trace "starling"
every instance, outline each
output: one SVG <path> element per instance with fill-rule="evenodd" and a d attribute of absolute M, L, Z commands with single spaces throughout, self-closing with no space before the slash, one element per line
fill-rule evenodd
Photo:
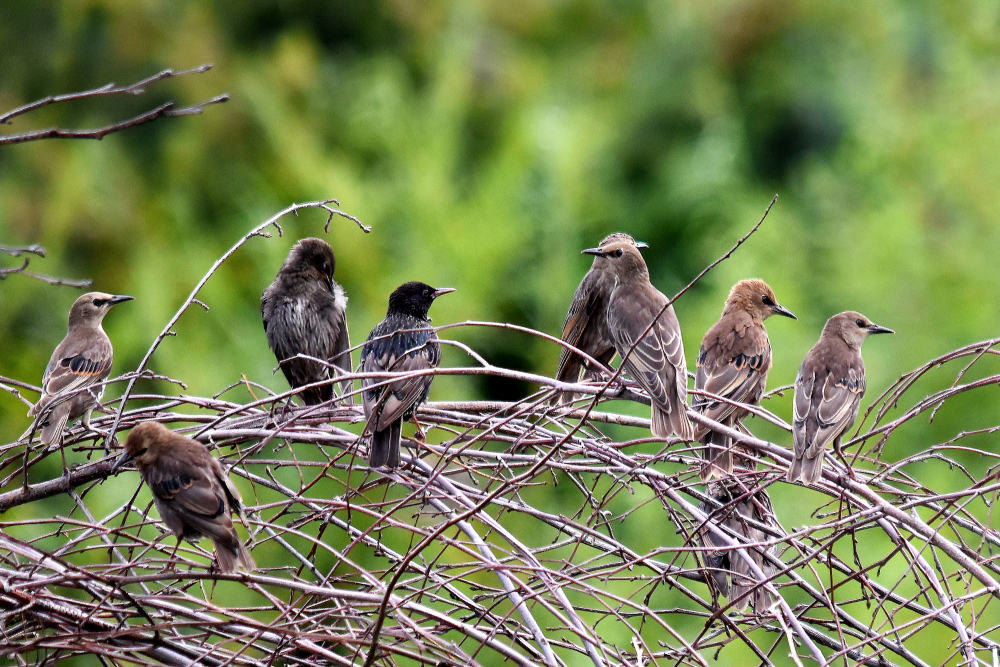
<path fill-rule="evenodd" d="M 125 451 L 112 470 L 117 471 L 126 463 L 134 460 L 143 479 L 149 486 L 157 509 L 166 526 L 178 539 L 178 545 L 183 538 L 193 543 L 204 536 L 213 542 L 219 570 L 230 574 L 240 567 L 248 572 L 255 570 L 255 563 L 234 529 L 232 511 L 242 515 L 242 498 L 217 459 L 200 443 L 171 431 L 158 422 L 146 421 L 134 427 L 125 441 Z"/>
<path fill-rule="evenodd" d="M 806 355 L 795 382 L 793 429 L 794 458 L 788 473 L 787 482 L 801 480 L 809 484 L 816 484 L 822 475 L 822 462 L 825 445 L 832 440 L 835 452 L 843 461 L 843 456 L 840 448 L 842 435 L 854 424 L 858 414 L 861 400 L 866 390 L 865 368 L 861 353 L 862 344 L 870 334 L 895 333 L 890 329 L 874 324 L 861 314 L 853 311 L 847 311 L 831 317 L 827 322 L 817 343 Z"/>
<path fill-rule="evenodd" d="M 113 361 L 113 347 L 102 326 L 103 319 L 114 304 L 134 299 L 130 296 L 92 292 L 80 296 L 70 309 L 67 335 L 55 349 L 44 372 L 41 398 L 29 411 L 28 416 L 40 418 L 41 433 L 40 440 L 46 447 L 55 442 L 61 443 L 64 428 L 69 420 L 82 417 L 83 426 L 91 432 L 90 415 L 99 404 L 105 389 L 104 382 L 109 376 Z"/>
<path fill-rule="evenodd" d="M 772 353 L 764 322 L 772 313 L 796 319 L 792 312 L 778 304 L 771 288 L 762 280 L 750 279 L 738 282 L 731 290 L 720 318 L 708 331 L 703 339 L 698 355 L 695 388 L 715 394 L 736 402 L 757 405 L 764 392 L 767 378 L 772 362 Z M 702 482 L 733 471 L 732 439 L 701 425 L 695 425 L 695 438 L 704 444 L 703 455 L 705 463 L 701 471 Z M 747 412 L 727 402 L 695 396 L 692 408 L 710 418 L 732 428 Z"/>
<path fill-rule="evenodd" d="M 652 407 L 651 431 L 656 438 L 665 438 L 674 433 L 683 440 L 692 440 L 695 433 L 686 413 L 687 373 L 681 330 L 672 305 L 667 307 L 669 300 L 650 284 L 648 269 L 638 249 L 632 243 L 617 241 L 602 247 L 589 249 L 582 252 L 609 259 L 615 273 L 616 285 L 609 299 L 608 316 L 608 330 L 627 371 L 650 395 Z"/>
<path fill-rule="evenodd" d="M 604 257 L 596 254 L 590 269 L 577 288 L 563 326 L 562 340 L 586 353 L 607 367 L 616 351 L 607 329 L 607 312 L 610 295 L 615 285 L 615 274 L 610 262 Z M 581 356 L 564 347 L 561 351 L 555 379 L 562 382 L 576 383 L 585 369 L 593 380 L 599 378 L 599 371 Z M 647 244 L 635 241 L 630 235 L 623 233 L 613 233 L 605 238 L 597 248 L 604 248 L 614 242 L 626 242 L 638 248 L 648 248 Z M 560 392 L 557 399 L 561 403 L 571 403 L 577 396 L 572 392 Z"/>
<path fill-rule="evenodd" d="M 436 368 L 440 362 L 441 354 L 436 332 L 430 327 L 429 308 L 437 297 L 456 290 L 452 288 L 434 288 L 420 282 L 406 282 L 390 295 L 386 317 L 371 332 L 362 350 L 362 367 L 364 373 L 411 373 Z M 405 419 L 413 418 L 416 408 L 427 398 L 434 376 L 429 374 L 405 378 L 386 385 L 386 378 L 366 378 L 362 380 L 364 409 L 371 435 L 369 463 L 371 467 L 398 467 L 401 426 Z M 418 437 L 423 437 L 418 423 Z"/>
<path fill-rule="evenodd" d="M 749 602 L 757 615 L 763 613 L 773 604 L 773 596 L 763 586 L 759 586 L 755 574 L 741 555 L 732 551 L 705 527 L 699 533 L 701 544 L 714 550 L 706 552 L 705 557 L 715 590 L 732 602 L 737 611 L 744 611 Z M 758 488 L 750 494 L 745 494 L 739 487 L 729 488 L 721 482 L 713 482 L 708 485 L 707 494 L 723 507 L 718 508 L 706 502 L 700 503 L 700 510 L 707 515 L 713 515 L 716 523 L 729 529 L 751 544 L 767 541 L 769 534 L 750 523 L 774 526 L 774 513 L 769 496 L 764 488 Z M 758 547 L 747 547 L 748 555 L 769 579 L 776 571 Z M 773 546 L 767 553 L 775 555 Z"/>
<path fill-rule="evenodd" d="M 321 239 L 307 237 L 294 245 L 272 284 L 264 292 L 261 299 L 262 318 L 269 345 L 273 351 L 288 382 L 293 389 L 328 380 L 338 374 L 330 365 L 349 375 L 352 370 L 349 335 L 345 313 L 348 300 L 342 287 L 333 280 L 335 258 L 330 245 Z M 330 401 L 334 395 L 332 383 L 304 389 L 300 394 L 306 405 L 315 405 Z M 344 395 L 353 392 L 353 382 L 346 379 L 342 384 Z M 295 357 L 300 354 L 329 363 Z"/>

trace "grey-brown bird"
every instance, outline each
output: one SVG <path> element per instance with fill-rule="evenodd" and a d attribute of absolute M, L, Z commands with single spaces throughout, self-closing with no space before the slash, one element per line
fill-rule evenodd
<path fill-rule="evenodd" d="M 772 364 L 772 352 L 764 321 L 774 313 L 797 320 L 793 313 L 779 304 L 771 288 L 761 279 L 747 279 L 735 284 L 728 297 L 720 319 L 705 334 L 698 354 L 695 388 L 740 403 L 757 405 L 765 391 L 767 376 Z M 733 472 L 733 444 L 731 438 L 700 424 L 695 426 L 695 438 L 704 444 L 703 455 L 705 462 L 701 471 L 702 482 Z M 692 408 L 722 424 L 732 427 L 747 414 L 746 410 L 724 401 L 718 401 L 695 395 Z"/>
<path fill-rule="evenodd" d="M 591 267 L 577 288 L 567 314 L 562 331 L 562 340 L 586 353 L 606 367 L 617 352 L 607 328 L 607 313 L 610 296 L 615 286 L 615 274 L 609 259 L 595 254 Z M 562 347 L 554 379 L 564 382 L 577 383 L 585 370 L 593 381 L 599 379 L 600 371 L 577 353 Z M 613 242 L 626 242 L 638 248 L 648 248 L 647 244 L 635 241 L 630 235 L 623 233 L 613 233 L 603 239 L 597 248 L 604 248 Z M 561 403 L 570 403 L 578 396 L 572 392 L 560 392 L 557 399 Z"/>
<path fill-rule="evenodd" d="M 103 318 L 114 305 L 134 298 L 130 296 L 92 292 L 80 296 L 70 309 L 67 335 L 55 349 L 43 374 L 41 398 L 29 411 L 27 416 L 39 418 L 42 429 L 40 440 L 46 446 L 61 441 L 64 429 L 69 420 L 81 418 L 85 428 L 91 432 L 90 418 L 92 411 L 99 405 L 105 389 L 104 381 L 109 377 L 113 361 L 113 347 L 102 326 Z"/>
<path fill-rule="evenodd" d="M 428 310 L 437 297 L 456 290 L 452 288 L 434 288 L 421 282 L 408 282 L 397 288 L 390 296 L 386 317 L 371 332 L 362 350 L 362 365 L 364 373 L 412 373 L 435 368 L 440 364 L 441 354 L 437 336 L 430 324 Z M 371 437 L 369 444 L 369 466 L 398 468 L 402 421 L 412 418 L 417 426 L 417 437 L 422 440 L 423 434 L 414 414 L 418 406 L 427 399 L 433 379 L 433 374 L 411 376 L 385 385 L 386 378 L 366 378 L 362 380 L 364 409 Z"/>
<path fill-rule="evenodd" d="M 157 509 L 167 528 L 180 540 L 185 539 L 193 543 L 204 536 L 213 542 L 219 569 L 226 573 L 235 572 L 238 567 L 248 572 L 255 570 L 255 563 L 236 533 L 232 520 L 232 511 L 242 515 L 242 498 L 217 459 L 200 443 L 173 432 L 158 422 L 149 421 L 138 424 L 129 434 L 124 445 L 124 452 L 111 471 L 115 472 L 129 461 L 134 461 L 143 479 L 149 486 Z"/>
<path fill-rule="evenodd" d="M 652 407 L 651 431 L 656 438 L 665 438 L 673 434 L 684 440 L 692 440 L 695 433 L 686 413 L 687 371 L 680 326 L 672 305 L 667 306 L 669 300 L 650 283 L 648 269 L 638 249 L 629 242 L 615 241 L 603 247 L 588 249 L 583 252 L 608 259 L 615 273 L 616 285 L 609 299 L 608 316 L 608 330 L 627 371 L 650 395 Z"/>
<path fill-rule="evenodd" d="M 704 527 L 699 533 L 702 545 L 710 548 L 705 557 L 715 590 L 732 602 L 735 610 L 743 612 L 749 602 L 757 614 L 763 614 L 771 605 L 775 598 L 762 586 L 758 586 L 758 579 L 744 558 L 737 552 L 731 551 L 723 541 Z M 713 482 L 708 485 L 707 493 L 722 506 L 722 509 L 703 501 L 700 505 L 701 512 L 712 516 L 716 523 L 729 529 L 749 543 L 760 543 L 770 539 L 770 535 L 752 522 L 766 526 L 775 526 L 774 514 L 769 495 L 762 487 L 747 495 L 738 487 L 730 488 L 721 482 Z M 768 579 L 775 573 L 775 567 L 766 558 L 760 547 L 747 547 L 747 553 Z M 774 556 L 773 547 L 766 552 Z"/>
<path fill-rule="evenodd" d="M 841 450 L 841 437 L 854 423 L 859 412 L 860 403 L 866 389 L 865 367 L 861 354 L 861 346 L 870 334 L 895 333 L 890 329 L 873 323 L 859 312 L 847 311 L 831 317 L 825 325 L 819 340 L 806 355 L 795 382 L 793 429 L 794 458 L 787 476 L 787 482 L 803 481 L 813 485 L 821 478 L 823 455 L 826 444 L 832 441 L 837 456 L 844 460 Z"/>
<path fill-rule="evenodd" d="M 335 259 L 330 245 L 321 239 L 307 238 L 299 241 L 292 248 L 273 282 L 264 292 L 261 299 L 261 312 L 268 342 L 289 384 L 293 389 L 328 380 L 338 374 L 331 366 L 348 375 L 352 370 L 349 335 L 346 318 L 347 297 L 342 287 L 334 281 Z M 305 389 L 299 393 L 306 405 L 314 405 L 333 399 L 333 384 L 327 383 L 320 386 Z M 353 390 L 351 381 L 343 381 L 342 386 L 343 393 L 348 394 Z M 321 361 L 294 357 L 304 355 Z"/>

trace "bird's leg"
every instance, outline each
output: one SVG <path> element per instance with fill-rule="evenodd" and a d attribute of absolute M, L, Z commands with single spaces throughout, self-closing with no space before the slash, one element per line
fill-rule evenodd
<path fill-rule="evenodd" d="M 103 437 L 104 441 L 104 450 L 106 455 L 110 453 L 110 445 L 111 441 L 110 432 L 102 431 L 92 426 L 90 420 L 94 407 L 85 411 L 81 418 L 81 423 L 86 431 L 86 432 L 96 434 L 96 436 Z M 97 438 L 98 437 L 93 438 L 96 445 Z"/>
<path fill-rule="evenodd" d="M 176 567 L 175 557 L 178 550 L 181 544 L 182 537 L 178 536 L 176 543 L 172 551 L 165 567 L 163 571 L 166 572 L 171 572 L 175 571 Z"/>
<path fill-rule="evenodd" d="M 416 427 L 416 431 L 414 435 L 414 440 L 421 444 L 426 444 L 426 435 L 421 426 L 417 418 L 415 413 L 411 415 L 410 419 Z"/>
<path fill-rule="evenodd" d="M 840 460 L 846 469 L 848 476 L 853 480 L 858 481 L 851 466 L 848 462 L 841 447 L 841 438 L 839 435 L 833 442 L 834 451 L 836 455 Z"/>

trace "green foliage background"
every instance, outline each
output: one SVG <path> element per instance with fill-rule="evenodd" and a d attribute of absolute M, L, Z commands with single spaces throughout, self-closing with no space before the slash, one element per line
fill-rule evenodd
<path fill-rule="evenodd" d="M 1000 6 L 993 2 L 899 3 L 762 0 L 693 2 L 516 0 L 459 2 L 364 1 L 148 2 L 70 1 L 0 3 L 0 111 L 49 95 L 141 79 L 163 68 L 215 63 L 211 73 L 155 84 L 145 96 L 58 105 L 16 120 L 7 133 L 49 126 L 93 128 L 169 100 L 188 105 L 226 91 L 233 99 L 198 116 L 162 121 L 96 141 L 47 141 L 0 148 L 0 243 L 41 243 L 50 254 L 31 269 L 57 276 L 93 279 L 95 289 L 136 296 L 105 323 L 116 347 L 116 372 L 131 369 L 212 262 L 247 231 L 292 202 L 338 197 L 343 208 L 374 228 L 370 235 L 335 219 L 328 237 L 337 254 L 337 277 L 350 295 L 349 322 L 356 343 L 382 318 L 390 289 L 411 278 L 459 290 L 434 306 L 435 324 L 473 319 L 507 321 L 558 334 L 571 294 L 590 261 L 578 252 L 618 229 L 644 241 L 654 285 L 672 295 L 755 223 L 776 191 L 781 197 L 759 233 L 676 304 L 690 362 L 735 280 L 761 276 L 801 319 L 768 322 L 775 357 L 769 385 L 788 384 L 828 316 L 852 308 L 898 332 L 867 344 L 869 399 L 902 373 L 957 346 L 997 335 L 1000 158 Z M 212 395 L 245 376 L 281 391 L 259 319 L 259 297 L 297 237 L 321 236 L 325 215 L 309 210 L 286 224 L 284 238 L 253 239 L 212 279 L 202 296 L 212 311 L 190 310 L 153 358 L 152 369 L 188 382 L 188 394 Z M 37 384 L 78 292 L 15 276 L 0 284 L 0 374 Z M 996 425 L 997 391 L 988 388 L 945 407 L 932 424 L 920 420 L 891 439 L 884 457 L 891 461 L 967 430 Z M 464 328 L 453 333 L 497 364 L 550 374 L 559 348 L 538 338 Z M 448 379 L 437 381 L 433 398 L 517 398 L 532 388 L 508 381 Z M 778 484 L 774 503 L 786 528 L 806 523 L 813 495 Z M 23 404 L 0 393 L 0 437 L 13 441 L 29 424 Z M 944 369 L 916 386 L 913 399 L 952 383 L 956 369 Z M 926 482 L 936 488 L 950 484 L 945 465 L 926 464 Z M 788 435 L 754 421 L 753 431 L 786 444 Z M 961 453 L 958 458 L 981 474 L 989 461 Z M 993 451 L 996 437 L 983 435 L 964 443 Z M 789 395 L 767 405 L 788 420 Z M 447 351 L 446 364 L 467 363 L 456 350 Z M 172 385 L 147 383 L 141 389 L 176 392 Z M 973 373 L 996 372 L 988 361 Z"/>

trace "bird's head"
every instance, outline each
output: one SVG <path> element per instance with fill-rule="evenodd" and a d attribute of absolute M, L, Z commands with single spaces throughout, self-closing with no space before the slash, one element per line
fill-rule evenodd
<path fill-rule="evenodd" d="M 335 264 L 335 258 L 332 248 L 326 241 L 316 238 L 305 238 L 297 242 L 291 250 L 280 272 L 301 275 L 309 279 L 332 287 Z"/>
<path fill-rule="evenodd" d="M 455 288 L 435 288 L 421 282 L 414 281 L 402 284 L 390 294 L 388 312 L 406 314 L 423 319 L 428 319 L 427 314 L 431 305 L 436 298 L 444 294 L 455 291 Z"/>
<path fill-rule="evenodd" d="M 90 292 L 79 297 L 70 309 L 69 320 L 69 328 L 84 326 L 96 328 L 100 325 L 107 312 L 116 304 L 134 299 L 132 296 L 110 294 L 98 292 Z"/>
<path fill-rule="evenodd" d="M 600 243 L 598 247 L 604 247 L 616 242 L 623 242 L 628 243 L 639 249 L 648 248 L 648 244 L 640 241 L 636 241 L 631 235 L 621 232 L 615 232 L 605 237 Z"/>
<path fill-rule="evenodd" d="M 161 455 L 164 449 L 170 446 L 171 431 L 158 422 L 148 421 L 139 424 L 131 430 L 124 444 L 124 452 L 112 468 L 113 473 L 132 460 L 142 470 L 155 463 Z"/>
<path fill-rule="evenodd" d="M 775 314 L 794 319 L 798 319 L 792 312 L 778 303 L 773 291 L 762 279 L 747 279 L 739 282 L 734 285 L 727 299 L 723 313 L 739 308 L 747 311 L 755 321 L 760 322 Z"/>
<path fill-rule="evenodd" d="M 891 329 L 875 324 L 863 315 L 855 311 L 847 311 L 831 317 L 826 324 L 823 331 L 823 336 L 837 336 L 843 339 L 849 347 L 859 349 L 867 337 L 872 334 L 889 333 L 895 333 Z"/>
<path fill-rule="evenodd" d="M 620 282 L 635 277 L 648 279 L 648 271 L 645 262 L 634 241 L 627 241 L 615 240 L 595 248 L 586 249 L 581 252 L 608 260 Z"/>

